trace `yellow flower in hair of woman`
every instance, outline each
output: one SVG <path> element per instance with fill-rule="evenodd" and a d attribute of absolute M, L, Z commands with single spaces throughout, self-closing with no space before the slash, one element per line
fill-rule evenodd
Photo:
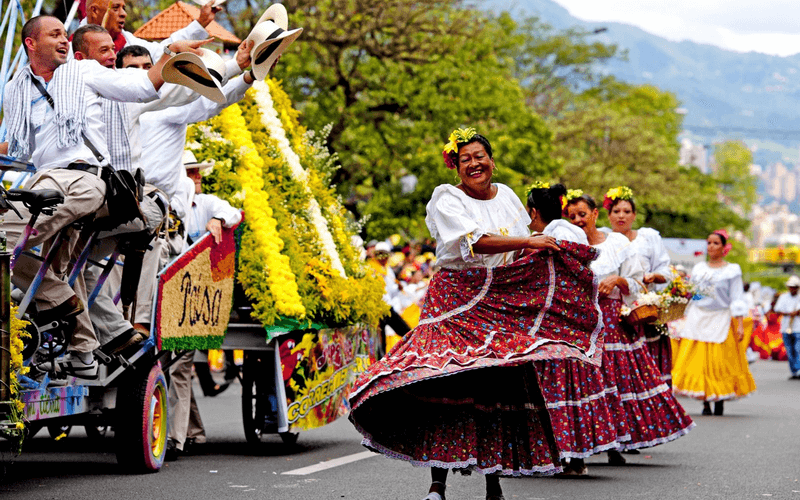
<path fill-rule="evenodd" d="M 442 154 L 446 165 L 449 169 L 455 169 L 456 167 L 454 155 L 458 152 L 458 143 L 468 142 L 478 133 L 474 128 L 471 127 L 467 128 L 460 128 L 453 131 L 450 135 L 447 144 L 445 144 Z"/>
<path fill-rule="evenodd" d="M 633 191 L 629 187 L 625 186 L 617 186 L 619 187 L 612 188 L 607 191 L 603 202 L 603 206 L 606 210 L 610 210 L 614 201 L 619 200 L 629 200 L 633 199 Z"/>

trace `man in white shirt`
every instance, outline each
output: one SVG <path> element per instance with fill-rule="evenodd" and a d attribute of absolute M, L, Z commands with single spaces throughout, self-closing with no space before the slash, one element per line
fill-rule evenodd
<path fill-rule="evenodd" d="M 168 57 L 164 56 L 147 72 L 130 71 L 123 75 L 104 68 L 94 61 L 68 61 L 69 47 L 66 30 L 57 17 L 37 16 L 26 23 L 20 34 L 31 64 L 20 69 L 6 87 L 4 103 L 4 119 L 8 129 L 9 143 L 0 144 L 0 153 L 31 161 L 38 171 L 25 187 L 32 189 L 55 189 L 63 194 L 65 200 L 53 214 L 40 217 L 36 225 L 37 234 L 30 238 L 26 249 L 41 244 L 47 245 L 61 229 L 90 214 L 104 215 L 106 183 L 99 177 L 101 162 L 83 140 L 89 140 L 103 157 L 108 157 L 104 128 L 101 98 L 132 102 L 142 102 L 155 99 L 162 84 L 161 71 Z M 61 367 L 69 374 L 86 378 L 97 377 L 97 365 L 92 354 L 98 343 L 85 309 L 86 293 L 80 278 L 73 291 L 59 276 L 64 271 L 71 252 L 67 249 L 46 273 L 36 296 L 40 312 L 37 319 L 40 324 L 74 318 L 76 325 L 67 355 Z M 38 261 L 21 255 L 15 264 L 14 281 L 18 287 L 27 288 L 39 267 Z M 21 221 L 15 215 L 6 215 L 2 228 L 7 233 L 9 244 L 16 245 L 31 214 L 20 203 Z M 203 42 L 181 41 L 171 44 L 171 49 L 178 52 L 195 51 Z M 35 78 L 54 98 L 54 110 L 33 82 Z"/>
<path fill-rule="evenodd" d="M 793 275 L 787 281 L 788 292 L 781 294 L 774 307 L 774 311 L 783 315 L 781 319 L 781 330 L 791 373 L 790 379 L 800 379 L 800 292 L 800 277 Z"/>
<path fill-rule="evenodd" d="M 183 452 L 188 452 L 193 445 L 205 443 L 206 438 L 202 422 L 192 389 L 192 367 L 195 359 L 190 355 L 183 355 L 170 369 L 170 407 L 169 438 L 167 452 L 167 460 L 174 460 Z M 221 241 L 221 231 L 223 227 L 228 228 L 233 227 L 241 221 L 241 212 L 217 196 L 202 193 L 202 171 L 210 169 L 213 164 L 208 162 L 202 163 L 198 162 L 191 151 L 185 151 L 182 157 L 182 163 L 186 170 L 186 175 L 181 182 L 192 186 L 189 211 L 185 219 L 187 236 L 190 244 L 196 241 L 209 231 L 217 244 Z"/>

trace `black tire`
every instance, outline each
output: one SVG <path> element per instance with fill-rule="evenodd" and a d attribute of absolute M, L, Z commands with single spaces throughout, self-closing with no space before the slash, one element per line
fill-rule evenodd
<path fill-rule="evenodd" d="M 267 364 L 256 352 L 245 352 L 242 370 L 242 396 L 241 400 L 242 410 L 242 419 L 246 441 L 251 444 L 260 443 L 263 432 L 263 426 L 265 419 L 263 399 L 267 396 L 263 396 L 263 382 L 258 378 Z"/>
<path fill-rule="evenodd" d="M 65 437 L 69 436 L 70 432 L 71 432 L 72 426 L 52 424 L 48 424 L 47 427 L 50 437 L 54 439 L 58 437 L 63 433 Z"/>
<path fill-rule="evenodd" d="M 166 380 L 159 362 L 148 370 L 138 370 L 132 374 L 132 380 L 118 388 L 115 431 L 115 449 L 118 463 L 128 472 L 137 473 L 157 472 L 163 464 L 167 446 L 168 412 L 168 393 Z"/>

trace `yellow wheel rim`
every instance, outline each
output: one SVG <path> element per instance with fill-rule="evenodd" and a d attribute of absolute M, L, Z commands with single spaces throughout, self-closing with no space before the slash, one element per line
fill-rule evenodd
<path fill-rule="evenodd" d="M 151 398 L 150 407 L 150 421 L 151 443 L 151 448 L 153 456 L 160 457 L 165 448 L 166 442 L 167 424 L 166 413 L 166 397 L 163 385 L 158 384 Z"/>

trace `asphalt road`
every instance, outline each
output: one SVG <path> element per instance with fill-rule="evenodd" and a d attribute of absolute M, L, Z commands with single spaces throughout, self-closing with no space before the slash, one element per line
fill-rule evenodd
<path fill-rule="evenodd" d="M 429 471 L 365 452 L 359 443 L 359 435 L 345 418 L 321 429 L 303 432 L 296 446 L 285 446 L 278 436 L 267 436 L 259 447 L 246 444 L 241 423 L 238 385 L 216 397 L 198 399 L 209 439 L 200 454 L 169 463 L 158 473 L 146 475 L 127 475 L 116 464 L 111 436 L 96 442 L 87 438 L 81 429 L 74 429 L 69 437 L 56 442 L 43 430 L 14 462 L 0 487 L 0 499 L 173 499 L 178 500 L 231 499 L 405 499 L 418 500 L 426 495 Z M 760 361 L 751 366 L 759 391 L 750 398 L 727 404 L 724 417 L 700 417 L 701 403 L 692 400 L 680 399 L 698 425 L 689 435 L 669 444 L 645 450 L 640 455 L 627 455 L 627 466 L 608 466 L 605 454 L 588 459 L 589 476 L 584 478 L 525 478 L 501 480 L 506 499 L 616 499 L 620 498 L 695 499 L 750 499 L 761 498 L 800 499 L 800 381 L 789 381 L 787 363 Z M 484 499 L 482 478 L 450 475 L 447 499 Z"/>

